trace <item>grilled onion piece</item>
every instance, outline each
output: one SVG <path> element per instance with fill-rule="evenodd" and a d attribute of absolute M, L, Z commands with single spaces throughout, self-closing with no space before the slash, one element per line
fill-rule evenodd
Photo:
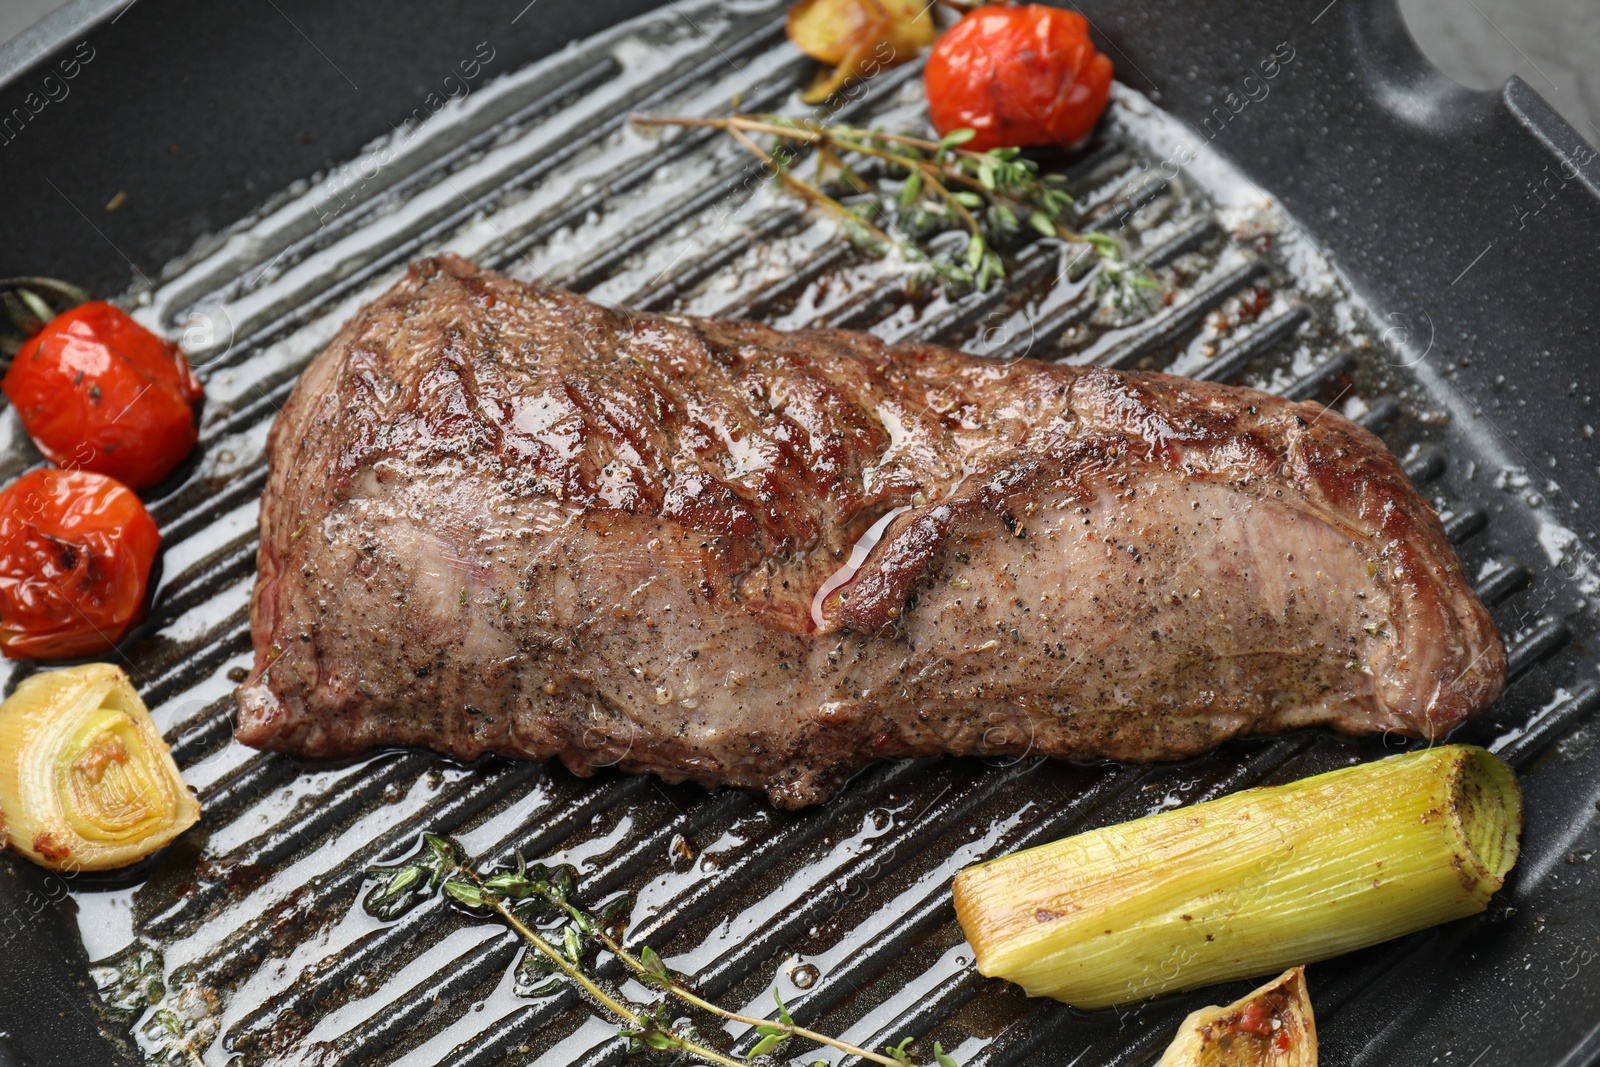
<path fill-rule="evenodd" d="M 983 974 L 1017 982 L 1031 995 L 1048 995 L 1083 1008 L 1097 1008 L 1320 960 L 1483 910 L 1515 861 L 1522 822 L 1520 790 L 1511 768 L 1482 748 L 1452 745 L 1338 770 L 1284 785 L 1248 790 L 1218 800 L 1088 832 L 969 868 L 954 880 L 955 909 Z"/>
<path fill-rule="evenodd" d="M 924 0 L 801 0 L 788 11 L 787 32 L 794 44 L 803 52 L 831 68 L 819 71 L 812 85 L 801 96 L 806 103 L 820 103 L 854 77 L 866 78 L 882 69 L 909 62 L 937 37 L 938 30 L 932 10 L 934 5 Z"/>
<path fill-rule="evenodd" d="M 1296 967 L 1226 1007 L 1210 1006 L 1191 1013 L 1180 1026 L 1179 1033 L 1155 1067 L 1316 1067 L 1318 1061 L 1315 1022 L 1302 967 Z"/>
<path fill-rule="evenodd" d="M 27 678 L 0 708 L 0 822 L 11 845 L 42 866 L 59 870 L 108 870 L 132 864 L 161 848 L 197 821 L 201 812 L 143 703 L 121 669 L 107 664 L 89 664 L 41 673 Z"/>

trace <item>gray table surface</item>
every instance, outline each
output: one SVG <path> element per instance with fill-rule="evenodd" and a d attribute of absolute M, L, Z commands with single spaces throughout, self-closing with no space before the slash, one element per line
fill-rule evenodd
<path fill-rule="evenodd" d="M 1399 5 L 1424 54 L 1445 73 L 1462 84 L 1477 89 L 1498 88 L 1514 73 L 1526 80 L 1592 144 L 1600 145 L 1600 0 L 1399 0 Z"/>
<path fill-rule="evenodd" d="M 1399 0 L 1400 6 L 1423 52 L 1445 73 L 1466 86 L 1479 89 L 1498 88 L 1514 73 L 1526 79 L 1591 143 L 1600 145 L 1600 0 Z M 0 0 L 0 43 L 7 41 L 62 4 L 65 0 Z"/>

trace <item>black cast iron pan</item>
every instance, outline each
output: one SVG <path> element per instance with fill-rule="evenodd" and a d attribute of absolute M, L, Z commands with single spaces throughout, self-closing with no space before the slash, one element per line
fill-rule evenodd
<path fill-rule="evenodd" d="M 1567 693 L 1558 721 L 1534 719 L 1524 867 L 1536 870 L 1524 891 L 1514 877 L 1496 914 L 1467 933 L 1445 931 L 1370 950 L 1348 965 L 1378 977 L 1323 1040 L 1327 1063 L 1431 1062 L 1583 1065 L 1600 1057 L 1600 884 L 1590 870 L 1600 789 L 1600 749 L 1592 744 L 1596 650 L 1582 621 L 1592 597 L 1581 555 L 1600 545 L 1600 456 L 1593 441 L 1600 337 L 1600 163 L 1592 149 L 1519 79 L 1497 92 L 1468 92 L 1439 75 L 1419 55 L 1391 1 L 1083 4 L 1122 80 L 1143 91 L 1283 204 L 1368 305 L 1458 439 L 1486 454 L 1511 456 L 1581 541 L 1577 549 L 1537 571 L 1518 608 L 1543 657 L 1527 669 L 1545 693 Z M 77 0 L 0 55 L 0 275 L 43 274 L 72 279 L 110 297 L 157 276 L 163 264 L 291 185 L 391 129 L 478 41 L 494 40 L 500 70 L 511 71 L 655 5 L 643 0 L 348 4 L 255 0 L 225 7 L 188 0 L 139 0 L 130 6 Z M 8 856 L 0 858 L 0 1063 L 112 1063 L 126 1054 L 103 1038 L 65 882 Z M 1005 1062 L 1054 1062 L 1057 1045 L 1029 1036 L 1011 1039 Z M 1297 58 L 1261 95 L 1258 61 L 1287 43 Z M 1515 696 L 1495 722 L 1527 725 L 1538 701 Z M 1530 560 L 1544 549 L 1525 522 L 1503 535 Z M 1154 1046 L 1135 1040 L 1103 1062 L 1145 1062 Z M 1485 515 L 1510 506 L 1481 484 Z M 115 213 L 102 208 L 118 191 L 128 195 Z"/>

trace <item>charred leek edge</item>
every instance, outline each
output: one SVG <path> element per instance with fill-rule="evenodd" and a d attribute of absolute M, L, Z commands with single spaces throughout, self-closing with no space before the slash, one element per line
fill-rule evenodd
<path fill-rule="evenodd" d="M 1296 967 L 1226 1007 L 1209 1006 L 1191 1013 L 1179 1027 L 1179 1033 L 1155 1067 L 1316 1067 L 1318 1043 L 1311 1002 L 1305 984 L 1304 967 Z"/>
<path fill-rule="evenodd" d="M 139 696 L 119 667 L 103 664 L 90 664 L 40 673 L 25 680 L 0 708 L 0 821 L 10 844 L 34 861 L 52 869 L 94 871 L 120 868 L 148 856 L 199 820 L 200 806 L 183 782 L 170 753 Z"/>
<path fill-rule="evenodd" d="M 1289 965 L 1320 960 L 1483 910 L 1516 860 L 1522 818 L 1520 789 L 1509 766 L 1479 747 L 1446 746 L 1339 770 L 1280 786 L 1248 790 L 1221 799 L 1089 832 L 966 869 L 954 882 L 955 907 L 982 973 L 1020 983 L 1030 995 L 1048 995 L 1083 1008 L 1105 1007 L 1167 992 L 1279 971 Z"/>

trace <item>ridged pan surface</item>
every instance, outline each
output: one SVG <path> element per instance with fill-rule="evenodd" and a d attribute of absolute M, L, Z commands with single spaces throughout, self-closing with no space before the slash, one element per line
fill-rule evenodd
<path fill-rule="evenodd" d="M 1400 740 L 1353 741 L 1318 732 L 1231 744 L 1197 761 L 1150 767 L 952 759 L 874 765 L 829 804 L 791 815 L 745 793 L 705 791 L 607 771 L 583 781 L 556 767 L 493 761 L 469 767 L 410 750 L 328 765 L 255 752 L 231 740 L 232 689 L 250 658 L 248 615 L 267 430 L 299 371 L 346 319 L 421 254 L 451 249 L 520 278 L 541 278 L 631 308 L 747 316 L 781 325 L 835 324 L 986 353 L 1162 369 L 1320 400 L 1380 431 L 1434 504 L 1507 638 L 1513 675 L 1506 697 L 1461 736 L 1496 748 L 1528 776 L 1531 821 L 1541 818 L 1539 778 L 1580 773 L 1597 702 L 1589 613 L 1597 577 L 1536 472 L 1482 450 L 1460 433 L 1450 394 L 1351 296 L 1338 271 L 1260 191 L 1205 149 L 1180 168 L 1164 165 L 1191 134 L 1133 91 L 1119 89 L 1101 135 L 1060 162 L 1074 183 L 1078 227 L 1115 233 L 1159 276 L 1172 298 L 1138 319 L 1113 304 L 1071 246 L 1039 241 L 1012 258 L 1006 284 L 985 293 L 907 295 L 905 272 L 847 249 L 830 220 L 786 197 L 716 130 L 638 130 L 629 114 L 720 114 L 732 108 L 807 113 L 794 92 L 811 71 L 784 38 L 780 4 L 680 3 L 501 77 L 374 144 L 367 155 L 275 198 L 261 214 L 206 242 L 135 298 L 141 319 L 183 336 L 208 387 L 199 461 L 180 487 L 154 505 L 166 545 L 151 621 L 125 649 L 127 666 L 204 804 L 204 822 L 132 881 L 74 885 L 81 934 L 102 981 L 133 959 L 164 980 L 159 1000 L 104 1009 L 104 1028 L 132 1058 L 157 1055 L 179 1025 L 189 1063 L 620 1064 L 627 1044 L 569 991 L 532 1000 L 514 995 L 515 937 L 435 900 L 388 924 L 360 909 L 366 866 L 406 855 L 424 830 L 451 834 L 485 864 L 514 857 L 576 864 L 588 900 L 632 894 L 631 939 L 652 944 L 705 994 L 764 1016 L 778 987 L 799 1021 L 869 1047 L 915 1035 L 924 1060 L 937 1039 L 962 1063 L 1146 1064 L 1192 1007 L 1234 999 L 1242 985 L 1087 1015 L 979 977 L 952 914 L 948 882 L 961 866 L 1057 836 L 1396 751 Z M 1520 870 L 1492 913 L 1310 969 L 1326 1063 L 1402 1062 L 1418 1032 L 1460 1064 L 1544 1062 L 1582 1037 L 1560 1005 L 1594 998 L 1595 931 L 1541 926 L 1540 901 L 1581 892 L 1594 833 L 1584 822 L 1530 835 Z M 918 66 L 911 64 L 865 83 L 838 108 L 840 120 L 911 130 L 925 123 Z M 1505 971 L 1499 1018 L 1453 1018 L 1452 982 L 1490 966 Z M 5 480 L 37 461 L 8 412 Z M 1481 1031 L 1525 1036 L 1479 1049 Z"/>

